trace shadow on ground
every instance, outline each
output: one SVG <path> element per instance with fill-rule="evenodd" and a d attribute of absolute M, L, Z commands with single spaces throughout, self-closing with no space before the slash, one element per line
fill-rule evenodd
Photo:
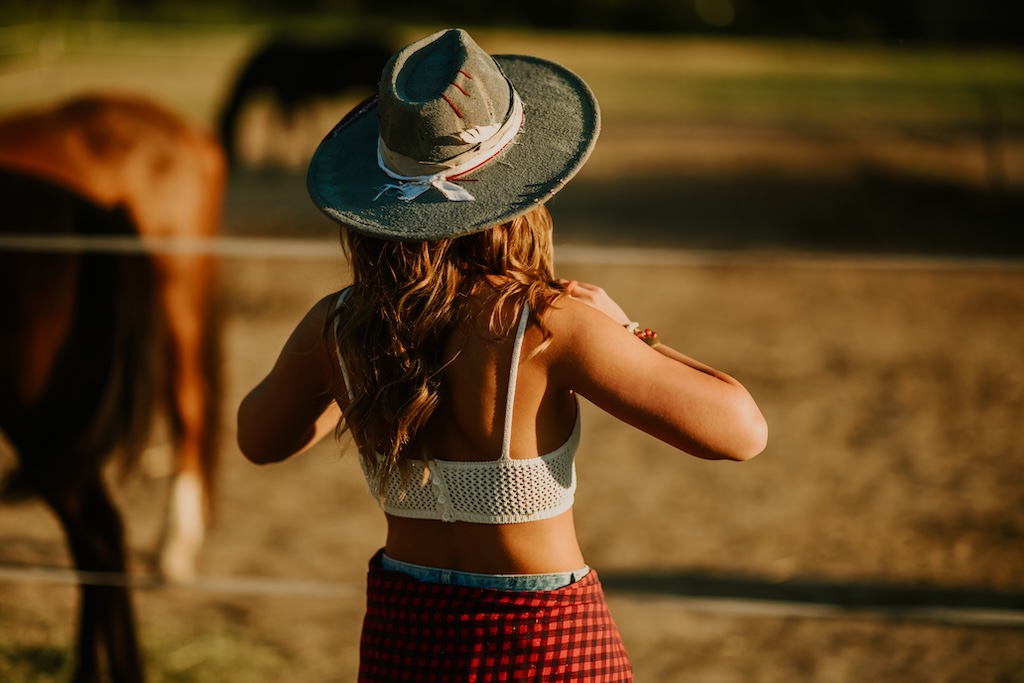
<path fill-rule="evenodd" d="M 832 582 L 803 579 L 783 582 L 773 582 L 751 577 L 724 577 L 694 572 L 679 571 L 663 572 L 643 571 L 637 572 L 607 571 L 601 573 L 601 582 L 608 594 L 645 594 L 697 598 L 723 598 L 836 606 L 863 609 L 876 608 L 881 609 L 919 607 L 966 609 L 1024 610 L 1024 594 L 979 589 L 889 585 L 852 582 Z"/>
<path fill-rule="evenodd" d="M 771 249 L 866 253 L 1024 257 L 1024 193 L 1007 190 L 984 190 L 865 172 L 855 180 L 843 183 L 826 180 L 775 178 L 760 174 L 721 179 L 671 178 L 662 181 L 624 179 L 613 184 L 582 181 L 551 201 L 561 241 L 601 242 L 635 246 L 667 246 L 708 249 Z"/>
<path fill-rule="evenodd" d="M 760 249 L 772 250 L 1017 258 L 1024 255 L 1024 192 L 1013 189 L 979 189 L 867 171 L 855 179 L 842 182 L 826 179 L 773 177 L 765 174 L 706 178 L 668 176 L 662 179 L 621 178 L 613 182 L 592 180 L 582 176 L 550 202 L 558 242 L 615 246 L 737 250 Z M 245 171 L 235 174 L 228 198 L 231 220 L 226 230 L 233 234 L 336 239 L 336 228 L 311 205 L 301 173 Z"/>

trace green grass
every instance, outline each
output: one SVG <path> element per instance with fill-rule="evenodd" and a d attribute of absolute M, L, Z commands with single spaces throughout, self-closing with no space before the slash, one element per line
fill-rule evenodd
<path fill-rule="evenodd" d="M 49 645 L 18 645 L 5 642 L 0 644 L 0 679 L 8 683 L 55 683 L 69 680 L 71 673 L 71 665 L 66 648 Z"/>
<path fill-rule="evenodd" d="M 853 126 L 937 128 L 975 126 L 996 115 L 1004 127 L 1024 127 L 1024 51 L 907 49 L 882 46 L 788 41 L 650 37 L 480 29 L 470 29 L 486 50 L 532 53 L 559 61 L 580 73 L 597 92 L 607 124 L 713 123 L 758 126 L 816 126 L 824 129 Z M 250 49 L 272 31 L 268 23 L 46 22 L 0 27 L 0 112 L 88 87 L 117 87 L 158 93 L 196 118 L 209 121 L 236 68 Z M 292 34 L 341 35 L 357 28 L 354 22 L 338 18 L 325 22 L 296 17 L 282 25 Z M 403 27 L 395 30 L 399 40 L 414 38 L 437 27 Z"/>
<path fill-rule="evenodd" d="M 881 46 L 789 41 L 753 41 L 699 38 L 644 38 L 593 35 L 567 36 L 493 33 L 493 42 L 504 48 L 517 48 L 563 62 L 584 76 L 597 93 L 606 119 L 616 123 L 645 120 L 657 123 L 677 121 L 802 126 L 811 123 L 825 127 L 857 125 L 904 125 L 955 126 L 979 121 L 982 96 L 1000 104 L 1004 124 L 1024 126 L 1024 52 L 923 49 L 912 50 Z"/>
<path fill-rule="evenodd" d="M 145 633 L 147 678 L 150 683 L 230 683 L 287 680 L 287 673 L 294 668 L 286 657 L 271 646 L 225 630 L 174 634 Z M 71 678 L 73 662 L 69 647 L 52 644 L 24 644 L 0 643 L 0 679 L 5 683 L 61 683 Z"/>
<path fill-rule="evenodd" d="M 147 649 L 147 668 L 152 683 L 235 683 L 239 681 L 265 681 L 288 680 L 287 672 L 292 668 L 286 657 L 269 645 L 251 640 L 231 631 L 215 631 L 206 633 L 155 637 L 151 637 L 153 645 Z"/>

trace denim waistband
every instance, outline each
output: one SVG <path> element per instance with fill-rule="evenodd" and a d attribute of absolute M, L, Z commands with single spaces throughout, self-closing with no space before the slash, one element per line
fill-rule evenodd
<path fill-rule="evenodd" d="M 574 571 L 543 574 L 484 574 L 430 567 L 399 561 L 382 554 L 381 559 L 382 567 L 386 570 L 402 572 L 424 582 L 478 588 L 514 591 L 542 591 L 553 590 L 565 587 L 581 579 L 591 571 L 588 565 Z"/>

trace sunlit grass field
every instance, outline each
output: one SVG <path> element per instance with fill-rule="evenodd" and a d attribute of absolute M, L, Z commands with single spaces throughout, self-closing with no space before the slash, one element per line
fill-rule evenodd
<path fill-rule="evenodd" d="M 478 41 L 490 52 L 519 52 L 551 58 L 581 73 L 596 91 L 607 125 L 694 123 L 812 127 L 906 127 L 926 131 L 993 124 L 1015 129 L 1024 126 L 1024 53 L 1004 50 L 921 48 L 811 42 L 551 33 L 471 29 Z M 48 22 L 0 27 L 0 112 L 49 101 L 89 88 L 128 89 L 151 93 L 177 106 L 198 121 L 210 121 L 238 66 L 253 47 L 277 30 L 266 24 L 202 24 L 76 22 Z M 388 27 L 396 43 L 417 37 L 437 27 Z M 307 31 L 289 25 L 288 33 L 322 35 L 326 30 Z"/>

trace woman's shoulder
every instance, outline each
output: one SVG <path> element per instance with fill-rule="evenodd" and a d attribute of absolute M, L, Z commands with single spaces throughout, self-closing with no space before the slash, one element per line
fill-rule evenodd
<path fill-rule="evenodd" d="M 306 317 L 315 317 L 318 315 L 329 315 L 333 316 L 338 310 L 344 298 L 344 294 L 345 290 L 340 290 L 324 295 L 312 305 Z"/>
<path fill-rule="evenodd" d="M 543 310 L 537 317 L 538 328 L 546 331 L 546 335 L 555 347 L 578 345 L 595 336 L 613 330 L 618 331 L 621 325 L 605 314 L 597 310 L 592 306 L 570 297 L 561 297 Z"/>
<path fill-rule="evenodd" d="M 345 290 L 339 290 L 323 296 L 311 306 L 298 324 L 297 331 L 302 337 L 311 341 L 324 338 L 327 330 L 333 325 L 337 315 L 340 302 Z"/>
<path fill-rule="evenodd" d="M 593 383 L 603 383 L 611 377 L 627 373 L 638 381 L 649 373 L 658 371 L 657 361 L 662 360 L 659 355 L 650 353 L 652 348 L 641 342 L 618 321 L 610 315 L 581 300 L 566 297 L 544 311 L 539 318 L 539 325 L 533 327 L 531 340 L 538 359 L 546 364 L 551 379 L 558 384 L 578 391 Z"/>
<path fill-rule="evenodd" d="M 353 289 L 353 285 L 349 285 L 325 295 L 313 305 L 311 311 L 317 311 L 326 312 L 333 315 L 349 297 L 352 293 Z"/>

